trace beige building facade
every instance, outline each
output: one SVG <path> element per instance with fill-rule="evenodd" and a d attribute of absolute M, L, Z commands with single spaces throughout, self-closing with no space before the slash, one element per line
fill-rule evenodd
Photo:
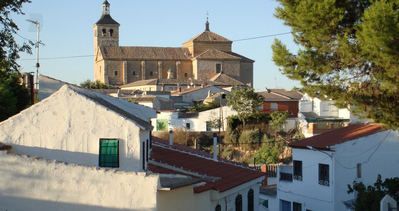
<path fill-rule="evenodd" d="M 225 74 L 241 82 L 246 85 L 253 86 L 253 65 L 254 61 L 232 51 L 232 41 L 211 31 L 210 32 L 209 21 L 206 22 L 205 31 L 191 39 L 183 43 L 182 47 L 153 47 L 119 46 L 119 28 L 120 24 L 113 19 L 110 14 L 110 4 L 106 0 L 103 4 L 103 11 L 100 20 L 95 23 L 93 28 L 94 34 L 94 79 L 112 85 L 119 86 L 142 80 L 159 79 L 174 79 L 181 83 L 191 80 L 198 80 L 206 82 L 211 78 L 220 73 Z"/>

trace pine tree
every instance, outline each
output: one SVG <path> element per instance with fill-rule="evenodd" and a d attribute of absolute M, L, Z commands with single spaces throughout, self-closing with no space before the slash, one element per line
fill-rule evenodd
<path fill-rule="evenodd" d="M 362 117 L 370 118 L 391 128 L 399 128 L 399 0 L 372 1 L 368 0 L 303 0 L 299 1 L 279 0 L 280 4 L 275 13 L 276 17 L 282 19 L 286 25 L 291 27 L 294 40 L 300 47 L 297 53 L 291 53 L 281 41 L 276 40 L 272 47 L 273 51 L 273 60 L 281 69 L 282 73 L 292 79 L 300 81 L 304 90 L 312 96 L 322 97 L 327 96 L 335 100 L 339 107 L 349 107 L 356 114 Z"/>
<path fill-rule="evenodd" d="M 1 121 L 17 113 L 29 105 L 28 91 L 21 85 L 20 80 L 21 76 L 18 70 L 19 68 L 17 61 L 20 52 L 26 52 L 30 53 L 30 45 L 33 43 L 25 43 L 21 45 L 15 41 L 14 36 L 18 32 L 18 27 L 14 21 L 10 17 L 11 14 L 23 14 L 21 8 L 24 3 L 29 3 L 29 0 L 1 0 L 0 5 L 0 121 Z"/>

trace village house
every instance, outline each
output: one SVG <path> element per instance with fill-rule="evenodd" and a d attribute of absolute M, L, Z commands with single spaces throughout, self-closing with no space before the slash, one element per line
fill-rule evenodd
<path fill-rule="evenodd" d="M 253 86 L 253 65 L 254 61 L 232 51 L 232 41 L 211 31 L 209 21 L 207 19 L 204 32 L 183 43 L 183 47 L 153 47 L 119 46 L 119 28 L 120 24 L 111 17 L 110 12 L 110 3 L 106 0 L 103 4 L 103 10 L 101 18 L 93 25 L 94 39 L 94 79 L 112 85 L 123 85 L 143 80 L 147 81 L 155 79 L 161 80 L 170 79 L 169 83 L 174 82 L 175 87 L 180 83 L 191 80 L 203 81 L 207 81 L 219 73 L 223 73 L 245 85 Z"/>
<path fill-rule="evenodd" d="M 36 104 L 14 116 L 0 123 L 0 164 L 1 168 L 0 187 L 0 208 L 8 210 L 162 210 L 221 210 L 225 211 L 234 209 L 243 210 L 258 210 L 259 187 L 264 175 L 257 171 L 238 164 L 223 160 L 218 158 L 217 151 L 212 155 L 178 145 L 173 143 L 173 136 L 167 141 L 159 140 L 151 136 L 152 127 L 149 120 L 157 115 L 153 109 L 72 85 L 66 84 L 53 94 Z M 218 147 L 214 140 L 214 150 Z"/>
<path fill-rule="evenodd" d="M 299 103 L 299 112 L 298 116 L 299 126 L 302 132 L 305 137 L 309 137 L 323 133 L 338 128 L 344 127 L 351 123 L 358 123 L 362 121 L 356 117 L 351 113 L 349 109 L 345 108 L 339 108 L 335 106 L 335 101 L 328 99 L 323 99 L 315 97 L 311 97 L 305 93 Z"/>
<path fill-rule="evenodd" d="M 367 185 L 373 185 L 379 174 L 384 178 L 398 177 L 399 173 L 399 133 L 396 131 L 384 129 L 380 124 L 369 124 L 356 124 L 334 130 L 295 142 L 291 143 L 292 151 L 292 165 L 280 165 L 277 172 L 277 180 L 275 185 L 268 187 L 275 191 L 261 191 L 261 203 L 267 204 L 267 209 L 264 205 L 262 210 L 279 210 L 283 211 L 316 210 L 337 211 L 348 210 L 352 210 L 355 194 L 348 194 L 348 185 L 352 185 L 354 181 L 361 182 Z"/>

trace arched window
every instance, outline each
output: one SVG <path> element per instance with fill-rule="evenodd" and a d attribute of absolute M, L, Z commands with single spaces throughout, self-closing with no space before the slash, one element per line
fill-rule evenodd
<path fill-rule="evenodd" d="M 248 192 L 247 196 L 248 206 L 248 211 L 254 211 L 254 192 L 251 188 Z"/>
<path fill-rule="evenodd" d="M 242 211 L 243 210 L 242 201 L 242 196 L 240 193 L 235 199 L 235 207 L 236 209 L 234 210 L 238 211 Z"/>
<path fill-rule="evenodd" d="M 106 34 L 106 29 L 104 27 L 102 30 L 102 36 L 105 36 Z"/>
<path fill-rule="evenodd" d="M 111 38 L 113 35 L 113 31 L 114 33 L 113 29 L 111 29 L 109 30 L 110 34 Z"/>
<path fill-rule="evenodd" d="M 221 211 L 221 205 L 217 205 L 215 208 L 215 211 Z"/>

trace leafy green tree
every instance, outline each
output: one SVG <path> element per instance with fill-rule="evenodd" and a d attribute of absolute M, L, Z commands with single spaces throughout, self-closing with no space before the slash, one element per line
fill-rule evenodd
<path fill-rule="evenodd" d="M 265 135 L 262 141 L 263 143 L 259 150 L 254 154 L 254 158 L 256 163 L 259 164 L 274 164 L 279 162 L 280 161 L 280 157 L 284 150 L 284 142 L 278 138 L 272 139 L 268 139 L 266 135 Z"/>
<path fill-rule="evenodd" d="M 282 131 L 283 129 L 284 124 L 285 124 L 288 117 L 288 113 L 286 112 L 280 111 L 277 111 L 270 113 L 270 116 L 271 120 L 269 121 L 269 125 L 272 130 L 276 133 Z"/>
<path fill-rule="evenodd" d="M 247 118 L 248 118 L 254 114 L 259 113 L 259 106 L 261 106 L 263 102 L 263 97 L 255 92 L 254 89 L 247 87 L 243 88 L 242 88 L 234 90 L 228 95 L 227 96 L 227 102 L 228 106 L 231 106 L 233 110 L 237 111 L 239 119 L 243 122 L 244 126 Z"/>
<path fill-rule="evenodd" d="M 20 66 L 18 65 L 17 61 L 20 52 L 24 52 L 31 53 L 30 43 L 18 44 L 14 38 L 14 36 L 19 29 L 15 22 L 10 17 L 13 13 L 18 15 L 23 14 L 21 8 L 24 3 L 29 3 L 29 0 L 2 0 L 0 4 L 0 121 L 1 121 L 17 113 L 29 105 L 29 95 L 27 89 L 22 86 L 20 80 L 21 76 L 18 70 Z"/>
<path fill-rule="evenodd" d="M 273 60 L 279 66 L 282 73 L 292 79 L 300 81 L 304 90 L 312 96 L 328 96 L 336 101 L 338 106 L 343 107 L 351 106 L 354 113 L 360 116 L 370 118 L 391 128 L 399 128 L 399 10 L 399 1 L 395 0 L 374 1 L 366 0 L 303 0 L 299 1 L 285 0 L 276 0 L 281 4 L 276 10 L 275 15 L 291 28 L 295 43 L 300 46 L 298 53 L 291 53 L 281 41 L 276 40 L 272 47 L 273 51 Z"/>
<path fill-rule="evenodd" d="M 388 194 L 396 200 L 399 200 L 399 177 L 385 179 L 383 182 L 380 174 L 377 179 L 373 186 L 367 186 L 360 182 L 354 182 L 352 186 L 348 184 L 348 193 L 352 193 L 356 191 L 357 193 L 357 197 L 355 203 L 355 211 L 370 211 L 379 210 L 380 206 L 380 202 L 383 197 Z"/>
<path fill-rule="evenodd" d="M 106 89 L 111 88 L 111 87 L 100 81 L 96 80 L 96 81 L 87 80 L 83 82 L 80 85 L 81 87 L 89 89 Z"/>

